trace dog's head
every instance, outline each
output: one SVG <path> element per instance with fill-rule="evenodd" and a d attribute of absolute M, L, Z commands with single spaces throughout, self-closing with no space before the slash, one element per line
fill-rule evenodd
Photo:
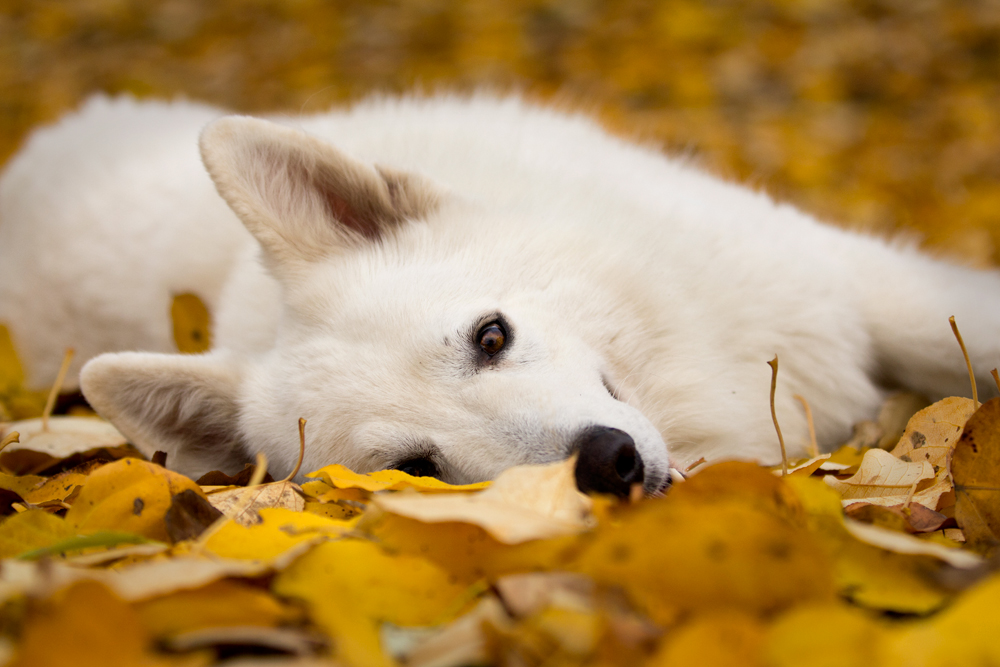
<path fill-rule="evenodd" d="M 201 356 L 126 353 L 102 355 L 85 366 L 80 380 L 89 402 L 145 451 L 166 450 L 170 466 L 190 473 L 237 467 L 263 450 L 278 473 L 292 469 L 298 450 L 297 420 L 308 419 L 304 471 L 337 462 L 362 472 L 392 467 L 457 483 L 485 480 L 517 464 L 550 462 L 581 452 L 576 476 L 584 488 L 621 494 L 640 481 L 649 492 L 669 483 L 667 449 L 660 434 L 630 397 L 617 396 L 615 388 L 629 370 L 613 350 L 622 325 L 615 322 L 615 296 L 599 294 L 601 282 L 582 279 L 585 272 L 602 269 L 563 258 L 557 246 L 574 240 L 530 228 L 530 221 L 500 221 L 417 175 L 364 164 L 299 131 L 261 120 L 234 117 L 216 121 L 202 133 L 202 156 L 219 191 L 260 244 L 264 266 L 280 285 L 282 308 L 275 346 L 261 355 L 241 356 L 223 349 Z"/>

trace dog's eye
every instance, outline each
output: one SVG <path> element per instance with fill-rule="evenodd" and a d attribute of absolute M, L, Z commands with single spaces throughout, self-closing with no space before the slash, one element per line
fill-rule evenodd
<path fill-rule="evenodd" d="M 504 347 L 506 340 L 506 335 L 504 330 L 498 322 L 493 322 L 483 327 L 477 335 L 478 343 L 481 349 L 490 357 L 494 356 L 497 353 Z"/>
<path fill-rule="evenodd" d="M 417 458 L 404 461 L 394 466 L 395 469 L 416 477 L 437 477 L 438 471 L 436 464 L 428 458 Z"/>

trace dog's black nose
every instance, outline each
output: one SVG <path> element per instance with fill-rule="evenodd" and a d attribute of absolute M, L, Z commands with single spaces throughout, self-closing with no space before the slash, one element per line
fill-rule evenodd
<path fill-rule="evenodd" d="M 642 483 L 644 479 L 644 465 L 633 440 L 627 433 L 617 429 L 600 426 L 594 426 L 582 432 L 575 441 L 579 455 L 575 471 L 576 482 L 580 491 L 612 494 L 623 497 L 628 496 L 633 484 Z"/>

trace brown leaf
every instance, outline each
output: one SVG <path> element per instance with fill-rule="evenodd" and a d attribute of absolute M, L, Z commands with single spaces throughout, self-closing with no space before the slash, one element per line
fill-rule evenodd
<path fill-rule="evenodd" d="M 956 525 L 954 518 L 929 509 L 918 503 L 911 503 L 907 511 L 902 505 L 888 507 L 863 503 L 855 503 L 845 507 L 845 514 L 849 517 L 861 522 L 877 525 L 894 530 L 902 530 L 912 533 L 931 532 Z"/>
<path fill-rule="evenodd" d="M 927 461 L 937 469 L 947 467 L 949 459 L 965 424 L 976 408 L 971 399 L 959 397 L 948 397 L 918 412 L 911 418 L 898 442 L 891 452 L 894 456 L 905 461 Z"/>
<path fill-rule="evenodd" d="M 824 478 L 825 482 L 840 494 L 845 505 L 862 502 L 886 506 L 899 505 L 908 502 L 916 502 L 937 510 L 939 498 L 953 488 L 947 470 L 942 469 L 936 476 L 933 466 L 927 461 L 906 462 L 881 449 L 871 449 L 866 452 L 857 474 L 843 481 L 829 476 Z"/>
<path fill-rule="evenodd" d="M 256 468 L 254 463 L 246 463 L 244 469 L 235 475 L 230 475 L 218 470 L 207 472 L 195 481 L 201 486 L 240 486 L 245 487 L 250 481 Z M 269 473 L 265 473 L 262 483 L 270 483 L 275 481 Z"/>
<path fill-rule="evenodd" d="M 211 505 L 206 499 L 189 488 L 172 497 L 170 506 L 165 515 L 165 523 L 168 536 L 173 543 L 195 539 L 222 515 L 220 511 Z"/>
<path fill-rule="evenodd" d="M 994 398 L 983 405 L 969 419 L 952 456 L 951 468 L 955 481 L 956 500 L 955 517 L 966 538 L 966 545 L 984 555 L 992 554 L 1000 543 L 1000 399 Z"/>

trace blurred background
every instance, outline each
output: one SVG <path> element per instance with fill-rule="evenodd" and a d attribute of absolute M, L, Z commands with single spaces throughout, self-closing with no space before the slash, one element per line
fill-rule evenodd
<path fill-rule="evenodd" d="M 0 162 L 10 157 L 33 126 L 52 121 L 95 91 L 144 97 L 186 96 L 244 112 L 314 113 L 373 92 L 498 87 L 591 110 L 612 130 L 692 157 L 716 173 L 760 187 L 837 224 L 884 233 L 907 229 L 939 252 L 979 266 L 997 263 L 1000 252 L 1000 2 L 953 0 L 433 0 L 350 2 L 339 0 L 0 0 Z"/>

